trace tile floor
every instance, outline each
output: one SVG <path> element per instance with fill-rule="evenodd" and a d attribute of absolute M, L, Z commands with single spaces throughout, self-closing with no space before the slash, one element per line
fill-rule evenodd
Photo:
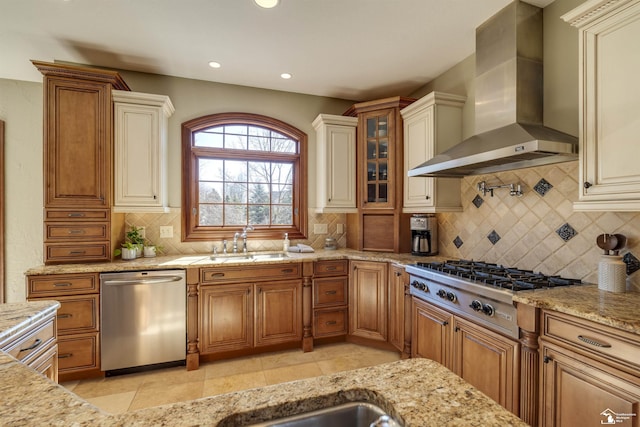
<path fill-rule="evenodd" d="M 399 353 L 360 346 L 348 342 L 316 346 L 313 352 L 304 353 L 298 349 L 202 364 L 199 370 L 186 371 L 184 367 L 178 367 L 113 377 L 67 382 L 61 385 L 108 413 L 119 413 L 176 402 L 191 400 L 204 397 L 312 377 L 400 360 Z"/>

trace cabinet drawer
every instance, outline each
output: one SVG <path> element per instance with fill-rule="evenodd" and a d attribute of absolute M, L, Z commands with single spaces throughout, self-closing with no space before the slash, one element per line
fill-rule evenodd
<path fill-rule="evenodd" d="M 65 371 L 84 370 L 99 368 L 98 347 L 98 333 L 92 334 L 85 334 L 77 336 L 61 337 L 58 342 L 58 369 L 60 373 L 64 373 Z"/>
<path fill-rule="evenodd" d="M 289 263 L 287 264 L 269 264 L 240 267 L 216 268 L 205 268 L 201 269 L 201 283 L 210 283 L 236 281 L 257 281 L 286 278 L 300 278 L 300 263 Z"/>
<path fill-rule="evenodd" d="M 89 240 L 106 240 L 110 238 L 110 224 L 103 222 L 98 222 L 94 223 L 71 224 L 67 223 L 45 223 L 45 239 L 50 242 L 54 242 L 58 241 L 63 242 Z"/>
<path fill-rule="evenodd" d="M 333 336 L 344 335 L 347 333 L 348 319 L 348 311 L 346 307 L 342 309 L 334 310 L 315 310 L 314 315 L 313 334 L 314 338 Z"/>
<path fill-rule="evenodd" d="M 318 277 L 323 276 L 331 276 L 348 275 L 348 260 L 329 260 L 327 261 L 319 261 L 314 263 L 314 276 Z"/>
<path fill-rule="evenodd" d="M 348 277 L 343 277 L 314 279 L 313 284 L 313 289 L 314 295 L 313 304 L 314 308 L 339 305 L 346 305 L 348 301 Z"/>
<path fill-rule="evenodd" d="M 638 337 L 620 330 L 559 313 L 543 311 L 543 338 L 557 340 L 574 349 L 585 351 L 591 354 L 622 363 L 635 369 L 640 368 L 640 360 L 638 356 L 640 352 L 640 341 Z"/>
<path fill-rule="evenodd" d="M 53 321 L 49 321 L 37 329 L 28 334 L 21 339 L 13 343 L 9 348 L 5 349 L 6 352 L 17 359 L 26 363 L 30 360 L 36 358 L 55 342 L 55 329 Z"/>
<path fill-rule="evenodd" d="M 98 292 L 99 281 L 97 274 L 79 274 L 77 275 L 34 276 L 28 276 L 28 286 L 29 298 L 38 297 L 49 297 L 73 294 Z"/>
<path fill-rule="evenodd" d="M 108 209 L 90 210 L 78 209 L 80 210 L 62 209 L 47 209 L 45 212 L 45 221 L 55 221 L 59 222 L 66 221 L 106 221 L 110 220 L 110 212 Z"/>
<path fill-rule="evenodd" d="M 85 332 L 98 331 L 98 313 L 99 295 L 85 295 L 87 296 L 65 297 L 55 298 L 60 302 L 61 306 L 58 310 L 57 315 L 58 333 L 62 335 Z"/>
<path fill-rule="evenodd" d="M 43 375 L 54 382 L 58 382 L 58 377 L 57 373 L 58 371 L 57 344 L 51 347 L 40 356 L 29 364 L 30 367 L 39 373 Z"/>
<path fill-rule="evenodd" d="M 46 259 L 45 263 L 54 262 L 58 263 L 67 262 L 102 261 L 106 261 L 110 260 L 110 242 L 101 242 L 99 243 L 55 244 L 45 243 L 45 253 Z"/>

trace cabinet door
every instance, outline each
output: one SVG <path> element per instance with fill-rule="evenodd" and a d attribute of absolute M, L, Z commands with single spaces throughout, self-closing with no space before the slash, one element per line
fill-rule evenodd
<path fill-rule="evenodd" d="M 421 357 L 433 360 L 451 369 L 451 324 L 453 316 L 450 314 L 414 297 L 412 299 L 412 328 L 411 351 L 412 357 Z"/>
<path fill-rule="evenodd" d="M 64 207 L 76 205 L 90 207 L 109 207 L 111 190 L 111 128 L 112 124 L 111 101 L 111 84 L 105 83 L 63 78 L 49 77 L 45 79 L 45 129 L 44 146 L 45 160 L 44 165 L 45 185 L 45 207 Z"/>
<path fill-rule="evenodd" d="M 608 424 L 617 424 L 637 427 L 640 423 L 638 415 L 640 407 L 640 381 L 637 376 L 626 375 L 608 366 L 541 340 L 541 353 L 543 357 L 541 390 L 542 394 L 542 426 L 569 427 Z"/>
<path fill-rule="evenodd" d="M 351 289 L 349 293 L 350 301 L 350 334 L 370 339 L 387 341 L 387 295 L 388 287 L 387 264 L 383 263 L 363 261 L 352 261 Z"/>
<path fill-rule="evenodd" d="M 401 352 L 404 350 L 405 338 L 405 284 L 406 280 L 404 268 L 399 265 L 391 265 L 389 280 L 389 342 Z"/>
<path fill-rule="evenodd" d="M 453 350 L 453 371 L 465 380 L 486 394 L 508 410 L 518 415 L 519 411 L 519 372 L 518 367 L 519 347 L 518 343 L 461 319 L 454 317 Z"/>
<path fill-rule="evenodd" d="M 302 340 L 302 280 L 292 280 L 269 283 L 259 283 L 255 285 L 256 298 L 255 341 L 256 346 L 269 345 Z"/>
<path fill-rule="evenodd" d="M 435 178 L 408 178 L 407 172 L 424 162 L 430 159 L 434 156 L 434 143 L 433 139 L 434 131 L 434 106 L 431 106 L 418 115 L 408 118 L 404 118 L 404 149 L 405 153 L 404 158 L 405 169 L 404 178 L 404 200 L 403 204 L 404 208 L 419 207 L 430 208 L 434 206 L 435 201 L 434 192 Z"/>
<path fill-rule="evenodd" d="M 200 350 L 201 354 L 249 348 L 253 347 L 253 293 L 251 284 L 232 284 L 228 285 L 202 286 L 200 293 Z"/>
<path fill-rule="evenodd" d="M 362 196 L 362 208 L 393 208 L 395 200 L 395 163 L 396 157 L 395 153 L 397 141 L 395 141 L 395 119 L 396 109 L 384 109 L 366 113 L 362 113 L 359 117 L 360 146 L 359 157 L 361 161 Z"/>

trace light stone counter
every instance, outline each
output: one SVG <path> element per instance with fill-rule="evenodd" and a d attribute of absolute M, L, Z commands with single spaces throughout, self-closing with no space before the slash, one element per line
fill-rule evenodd
<path fill-rule="evenodd" d="M 597 285 L 589 284 L 519 292 L 514 295 L 514 301 L 536 307 L 564 313 L 640 335 L 640 293 L 636 292 L 616 293 L 599 290 Z"/>

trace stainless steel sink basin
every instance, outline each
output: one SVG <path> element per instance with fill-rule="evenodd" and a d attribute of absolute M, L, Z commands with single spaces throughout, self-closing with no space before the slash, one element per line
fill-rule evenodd
<path fill-rule="evenodd" d="M 249 427 L 371 427 L 403 427 L 395 419 L 391 418 L 379 407 L 370 403 L 360 402 L 351 402 L 342 405 L 288 417 L 257 424 L 253 424 Z"/>
<path fill-rule="evenodd" d="M 264 253 L 258 252 L 254 253 L 240 254 L 233 254 L 213 255 L 210 257 L 210 261 L 217 262 L 251 262 L 256 261 L 279 260 L 289 258 L 288 254 L 284 252 L 278 252 L 272 253 L 266 252 Z"/>

